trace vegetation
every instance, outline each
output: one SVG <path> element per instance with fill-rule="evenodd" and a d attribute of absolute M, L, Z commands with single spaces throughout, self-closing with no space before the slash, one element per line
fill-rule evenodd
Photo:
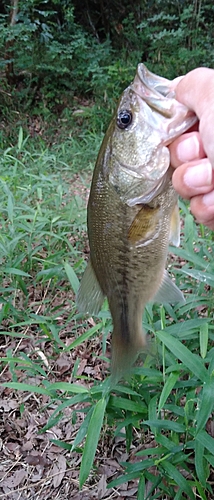
<path fill-rule="evenodd" d="M 109 390 L 109 346 L 112 323 L 106 302 L 96 318 L 83 317 L 75 308 L 75 295 L 89 253 L 86 228 L 86 202 L 93 167 L 104 132 L 120 92 L 133 79 L 137 62 L 144 61 L 152 71 L 171 78 L 200 65 L 213 66 L 214 53 L 212 38 L 214 19 L 212 2 L 139 1 L 132 6 L 125 0 L 122 5 L 115 0 L 90 2 L 66 1 L 13 0 L 10 5 L 4 0 L 0 8 L 0 26 L 1 78 L 0 93 L 1 109 L 0 146 L 1 222 L 0 245 L 1 276 L 0 283 L 0 334 L 1 392 L 0 407 L 4 408 L 6 417 L 1 429 L 3 442 L 0 498 L 15 498 L 21 490 L 24 498 L 51 498 L 56 487 L 60 498 L 111 498 L 126 496 L 124 482 L 133 490 L 133 499 L 213 499 L 214 440 L 212 412 L 214 404 L 214 363 L 213 288 L 214 284 L 213 233 L 195 223 L 186 205 L 181 202 L 182 228 L 182 243 L 179 249 L 172 248 L 169 257 L 169 269 L 186 298 L 186 304 L 177 307 L 148 305 L 143 320 L 144 327 L 152 338 L 151 350 L 133 370 L 131 378 Z M 46 447 L 48 460 L 58 451 L 55 461 L 58 469 L 51 468 L 43 457 Z M 65 470 L 74 474 L 66 484 Z M 30 437 L 35 427 L 40 439 Z M 32 481 L 27 474 L 27 464 L 31 467 Z M 40 474 L 32 472 L 40 464 Z M 105 474 L 99 470 L 105 465 Z"/>

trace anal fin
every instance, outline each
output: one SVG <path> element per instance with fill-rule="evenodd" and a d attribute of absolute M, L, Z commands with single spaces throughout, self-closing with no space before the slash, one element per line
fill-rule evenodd
<path fill-rule="evenodd" d="M 163 278 L 162 280 L 159 288 L 154 297 L 152 298 L 152 302 L 168 303 L 171 304 L 179 302 L 185 302 L 184 296 L 183 294 L 178 288 L 171 280 L 167 272 L 165 270 L 164 273 Z"/>
<path fill-rule="evenodd" d="M 92 315 L 96 315 L 100 310 L 102 306 L 104 299 L 104 295 L 101 289 L 97 279 L 90 260 L 89 260 L 81 281 L 79 289 L 77 295 L 76 300 L 76 304 L 79 311 L 84 313 L 88 313 Z"/>

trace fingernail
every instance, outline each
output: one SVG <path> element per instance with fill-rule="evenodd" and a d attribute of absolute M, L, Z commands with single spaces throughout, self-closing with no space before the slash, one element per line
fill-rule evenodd
<path fill-rule="evenodd" d="M 214 206 L 214 191 L 212 191 L 208 193 L 203 196 L 202 200 L 205 206 L 206 205 L 208 207 Z"/>
<path fill-rule="evenodd" d="M 191 166 L 193 167 L 189 167 L 184 175 L 184 181 L 187 186 L 191 188 L 196 188 L 201 187 L 199 188 L 210 186 L 212 185 L 212 167 L 208 160 L 203 160 L 202 164 Z"/>
<path fill-rule="evenodd" d="M 183 163 L 196 159 L 199 155 L 199 151 L 200 147 L 199 142 L 196 136 L 192 136 L 192 137 L 187 138 L 178 144 L 177 149 L 177 156 L 179 160 Z"/>

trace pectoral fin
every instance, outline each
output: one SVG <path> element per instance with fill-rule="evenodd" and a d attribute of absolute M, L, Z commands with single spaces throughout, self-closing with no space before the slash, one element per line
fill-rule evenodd
<path fill-rule="evenodd" d="M 165 270 L 164 272 L 163 278 L 160 285 L 160 286 L 153 299 L 152 298 L 152 302 L 156 302 L 174 304 L 172 303 L 183 302 L 184 304 L 185 300 L 183 294 L 178 288 L 171 280 L 167 272 Z"/>
<path fill-rule="evenodd" d="M 170 226 L 170 230 L 169 239 L 170 243 L 177 247 L 180 245 L 180 223 L 179 208 L 177 204 L 176 204 L 171 217 Z"/>
<path fill-rule="evenodd" d="M 81 281 L 79 290 L 77 294 L 76 301 L 77 308 L 82 312 L 96 315 L 100 310 L 102 306 L 104 299 L 104 295 L 102 291 L 98 282 L 90 260 L 89 260 Z"/>
<path fill-rule="evenodd" d="M 159 235 L 160 227 L 160 223 L 159 223 L 161 215 L 161 210 L 159 207 L 155 208 L 152 208 L 147 205 L 143 205 L 137 214 L 131 225 L 129 229 L 128 238 L 130 243 L 134 245 L 141 246 L 149 243 L 152 239 L 157 237 Z"/>

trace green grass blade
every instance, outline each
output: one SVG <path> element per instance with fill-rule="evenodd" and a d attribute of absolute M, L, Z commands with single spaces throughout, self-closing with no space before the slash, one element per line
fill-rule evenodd
<path fill-rule="evenodd" d="M 58 344 L 65 350 L 67 346 L 63 343 L 59 336 L 58 331 L 58 329 L 55 324 L 50 325 L 50 327 L 49 327 L 51 331 L 53 338 L 56 342 Z"/>
<path fill-rule="evenodd" d="M 127 474 L 125 474 L 112 481 L 109 484 L 108 482 L 107 488 L 113 488 L 117 487 L 122 484 L 132 480 L 139 477 L 139 472 L 137 471 L 138 472 L 134 472 Z M 142 468 L 143 470 L 143 465 L 145 464 L 142 464 Z M 122 498 L 124 498 L 123 496 Z"/>
<path fill-rule="evenodd" d="M 170 420 L 145 420 L 144 422 L 143 420 L 143 425 L 147 425 L 151 427 L 153 426 L 159 429 L 165 429 L 176 432 L 177 433 L 182 433 L 186 431 L 185 427 L 184 425 L 174 421 Z"/>
<path fill-rule="evenodd" d="M 175 482 L 184 493 L 186 493 L 187 497 L 192 500 L 195 500 L 195 496 L 193 492 L 191 487 L 188 482 L 174 465 L 169 462 L 163 461 L 162 466 L 167 473 Z"/>
<path fill-rule="evenodd" d="M 28 277 L 32 277 L 29 274 L 19 269 L 11 267 L 5 267 L 4 269 L 4 273 L 6 273 L 14 275 Z"/>
<path fill-rule="evenodd" d="M 122 409 L 129 411 L 135 412 L 140 414 L 141 413 L 147 413 L 147 409 L 145 403 L 138 403 L 129 399 L 126 399 L 121 397 L 111 396 L 109 402 L 109 406 Z"/>
<path fill-rule="evenodd" d="M 200 405 L 200 407 L 197 414 L 197 419 L 196 432 L 198 432 L 204 428 L 209 417 L 213 410 L 214 406 L 214 376 L 211 376 L 209 381 L 205 383 L 204 383 L 202 395 Z"/>
<path fill-rule="evenodd" d="M 59 390 L 72 393 L 79 394 L 79 393 L 84 394 L 89 392 L 87 388 L 79 384 L 63 382 L 58 382 L 50 384 L 50 389 L 53 390 Z"/>
<path fill-rule="evenodd" d="M 197 280 L 201 282 L 211 286 L 212 287 L 214 287 L 214 279 L 213 274 L 195 269 L 186 269 L 182 268 L 182 273 L 187 275 L 188 276 L 192 277 Z"/>
<path fill-rule="evenodd" d="M 214 456 L 214 438 L 211 437 L 206 431 L 202 430 L 200 432 L 196 434 L 195 439 L 200 443 Z"/>
<path fill-rule="evenodd" d="M 79 288 L 79 280 L 74 270 L 68 262 L 64 262 L 64 268 L 67 275 L 68 279 L 75 294 L 77 294 L 77 292 Z"/>
<path fill-rule="evenodd" d="M 65 348 L 65 351 L 69 351 L 75 348 L 87 340 L 98 331 L 102 328 L 102 323 L 99 323 L 89 329 L 72 342 L 69 346 Z"/>
<path fill-rule="evenodd" d="M 198 441 L 196 441 L 195 444 L 195 465 L 197 476 L 199 480 L 199 481 L 204 488 L 206 488 L 206 474 L 207 464 L 204 459 L 204 446 Z"/>
<path fill-rule="evenodd" d="M 206 490 L 205 493 L 202 486 L 196 479 L 195 482 L 198 492 L 200 496 L 199 498 L 202 500 L 207 500 L 208 497 L 207 496 Z M 207 487 L 207 483 L 205 487 L 204 485 L 205 491 Z"/>
<path fill-rule="evenodd" d="M 157 402 L 158 398 L 157 395 L 150 399 L 148 407 L 148 417 L 149 421 L 156 421 L 157 419 Z M 156 434 L 156 427 L 152 427 L 151 425 L 151 431 L 155 436 Z"/>
<path fill-rule="evenodd" d="M 21 127 L 19 129 L 18 140 L 18 144 L 17 144 L 19 152 L 21 150 L 23 142 L 23 128 Z"/>
<path fill-rule="evenodd" d="M 64 442 L 60 440 L 55 439 L 51 439 L 49 440 L 57 446 L 59 446 L 59 447 L 69 451 L 72 449 L 72 445 L 68 443 Z"/>
<path fill-rule="evenodd" d="M 106 399 L 102 397 L 96 404 L 93 411 L 89 425 L 84 449 L 82 459 L 79 479 L 80 487 L 81 489 L 89 475 L 93 462 L 96 451 L 101 429 L 105 413 L 106 405 Z"/>
<path fill-rule="evenodd" d="M 78 446 L 85 437 L 86 434 L 88 429 L 91 418 L 91 417 L 93 410 L 93 406 L 88 412 L 79 428 L 78 432 L 72 445 L 72 451 Z"/>
<path fill-rule="evenodd" d="M 157 336 L 168 348 L 177 358 L 181 360 L 186 367 L 199 379 L 205 383 L 208 378 L 208 373 L 201 359 L 190 351 L 187 347 L 174 337 L 170 337 L 167 333 L 163 331 L 157 332 Z"/>
<path fill-rule="evenodd" d="M 208 323 L 207 323 L 200 325 L 200 352 L 201 356 L 203 359 L 205 358 L 207 354 L 208 340 Z"/>
<path fill-rule="evenodd" d="M 47 395 L 52 396 L 51 388 L 51 384 L 50 386 L 50 390 L 46 388 L 39 386 L 35 386 L 23 383 L 15 382 L 10 382 L 8 383 L 3 383 L 2 386 L 14 389 L 26 392 L 25 391 L 32 393 L 43 394 Z"/>
<path fill-rule="evenodd" d="M 163 407 L 175 384 L 177 382 L 179 375 L 179 373 L 173 372 L 172 371 L 167 379 L 162 391 L 162 394 L 161 392 L 158 408 L 158 414 L 160 411 Z"/>
<path fill-rule="evenodd" d="M 137 500 L 143 500 L 145 497 L 145 491 L 146 493 L 145 484 L 145 477 L 142 475 L 140 478 L 140 479 L 138 487 L 138 491 Z"/>

